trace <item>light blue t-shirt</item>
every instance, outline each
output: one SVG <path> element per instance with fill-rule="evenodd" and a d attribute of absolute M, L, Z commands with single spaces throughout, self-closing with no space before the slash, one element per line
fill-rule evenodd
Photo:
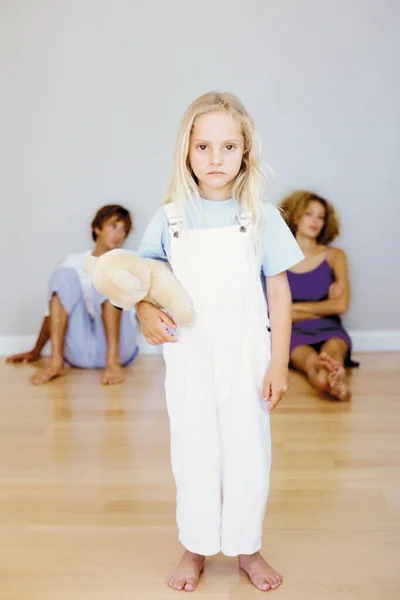
<path fill-rule="evenodd" d="M 290 230 L 276 207 L 270 203 L 264 203 L 263 208 L 263 218 L 260 224 L 259 234 L 261 273 L 265 276 L 272 276 L 287 270 L 305 258 Z M 235 225 L 238 213 L 237 204 L 234 200 L 218 201 L 207 200 L 199 198 L 198 210 L 188 211 L 186 225 L 189 229 L 194 228 L 215 228 Z M 157 211 L 148 226 L 142 239 L 138 252 L 141 257 L 161 260 L 170 262 L 171 258 L 170 242 L 172 234 L 169 230 L 168 220 L 163 205 Z"/>

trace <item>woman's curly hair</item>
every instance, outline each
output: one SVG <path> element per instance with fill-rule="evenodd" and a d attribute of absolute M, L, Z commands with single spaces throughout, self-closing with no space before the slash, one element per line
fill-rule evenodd
<path fill-rule="evenodd" d="M 320 245 L 329 245 L 340 233 L 340 225 L 338 216 L 333 206 L 325 199 L 312 192 L 304 190 L 296 190 L 281 201 L 280 206 L 284 214 L 283 215 L 294 236 L 296 234 L 297 226 L 307 209 L 308 205 L 313 201 L 318 202 L 325 208 L 325 214 L 324 225 L 317 241 Z"/>

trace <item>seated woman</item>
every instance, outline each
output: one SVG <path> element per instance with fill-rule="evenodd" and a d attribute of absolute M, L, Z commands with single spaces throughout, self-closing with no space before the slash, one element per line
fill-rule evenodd
<path fill-rule="evenodd" d="M 358 366 L 351 358 L 352 342 L 342 324 L 340 315 L 347 313 L 350 299 L 347 259 L 344 251 L 338 248 L 330 247 L 331 242 L 339 235 L 339 224 L 337 215 L 332 205 L 326 200 L 317 195 L 307 191 L 296 191 L 280 202 L 288 223 L 306 258 L 293 269 L 287 272 L 293 302 L 292 315 L 292 332 L 290 354 L 291 366 L 305 373 L 313 387 L 337 400 L 350 400 L 351 394 L 346 378 L 345 366 Z"/>

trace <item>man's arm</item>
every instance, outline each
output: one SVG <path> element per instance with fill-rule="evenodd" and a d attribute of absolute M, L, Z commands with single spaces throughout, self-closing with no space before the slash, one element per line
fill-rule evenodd
<path fill-rule="evenodd" d="M 37 361 L 40 357 L 42 349 L 50 338 L 50 319 L 47 315 L 43 320 L 42 324 L 37 340 L 33 349 L 27 352 L 10 356 L 6 360 L 7 363 L 28 363 Z"/>

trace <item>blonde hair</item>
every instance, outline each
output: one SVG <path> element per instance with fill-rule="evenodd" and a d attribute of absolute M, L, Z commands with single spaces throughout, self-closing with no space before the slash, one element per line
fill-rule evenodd
<path fill-rule="evenodd" d="M 280 204 L 280 208 L 283 210 L 286 221 L 293 234 L 296 235 L 297 227 L 299 222 L 305 213 L 308 207 L 311 202 L 318 202 L 323 206 L 325 211 L 324 220 L 324 225 L 318 238 L 317 242 L 322 245 L 329 245 L 340 233 L 340 225 L 337 213 L 333 206 L 327 200 L 312 192 L 304 190 L 297 190 L 283 199 Z"/>
<path fill-rule="evenodd" d="M 233 198 L 240 201 L 243 211 L 251 214 L 254 224 L 258 225 L 261 219 L 263 190 L 266 179 L 261 159 L 261 144 L 252 119 L 239 99 L 229 93 L 209 92 L 195 100 L 186 110 L 181 121 L 175 146 L 172 173 L 167 194 L 164 201 L 165 205 L 173 201 L 180 216 L 184 217 L 188 203 L 193 198 L 199 195 L 199 189 L 189 161 L 189 149 L 191 132 L 197 120 L 203 115 L 218 111 L 225 111 L 241 122 L 244 141 L 244 148 L 241 168 L 233 184 L 232 193 Z"/>

